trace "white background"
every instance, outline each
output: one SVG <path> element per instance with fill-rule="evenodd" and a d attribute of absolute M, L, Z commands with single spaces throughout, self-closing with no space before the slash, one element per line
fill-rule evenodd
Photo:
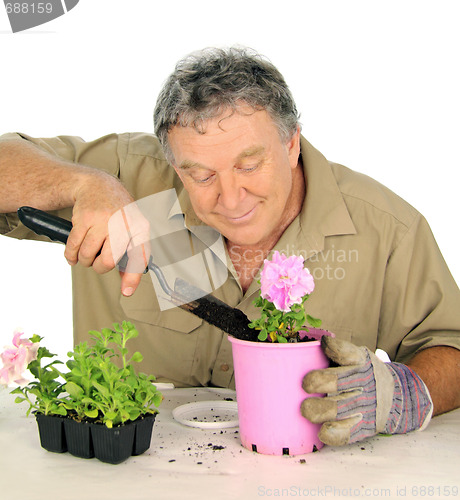
<path fill-rule="evenodd" d="M 303 133 L 327 158 L 374 177 L 401 195 L 426 216 L 455 278 L 460 283 L 458 216 L 460 205 L 458 193 L 460 90 L 460 8 L 457 1 L 292 0 L 283 2 L 236 0 L 226 3 L 214 1 L 82 0 L 65 16 L 26 32 L 12 34 L 4 8 L 0 4 L 0 133 L 17 130 L 39 137 L 73 133 L 89 140 L 110 132 L 152 131 L 152 112 L 158 91 L 180 57 L 206 46 L 247 45 L 268 56 L 284 75 L 293 92 L 302 115 Z M 61 245 L 13 241 L 0 236 L 0 346 L 8 342 L 15 327 L 23 326 L 28 334 L 37 333 L 45 337 L 48 348 L 62 354 L 72 345 L 71 306 L 69 273 Z"/>

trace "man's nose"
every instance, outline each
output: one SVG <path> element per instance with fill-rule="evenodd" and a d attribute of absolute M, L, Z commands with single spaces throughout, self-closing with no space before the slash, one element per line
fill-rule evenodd
<path fill-rule="evenodd" d="M 218 202 L 227 210 L 235 210 L 244 198 L 246 194 L 246 190 L 239 181 L 233 174 L 224 178 L 219 179 L 219 187 Z"/>

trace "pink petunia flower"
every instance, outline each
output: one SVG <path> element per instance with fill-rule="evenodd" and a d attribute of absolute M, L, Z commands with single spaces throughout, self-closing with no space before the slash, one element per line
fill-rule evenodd
<path fill-rule="evenodd" d="M 278 310 L 285 312 L 289 312 L 292 305 L 302 303 L 302 299 L 306 294 L 310 294 L 314 289 L 314 280 L 308 269 L 304 267 L 304 258 L 301 256 L 294 256 L 288 257 L 275 251 L 271 260 L 265 260 L 263 269 L 261 273 L 261 296 L 273 303 Z"/>
<path fill-rule="evenodd" d="M 16 331 L 13 337 L 13 345 L 6 348 L 0 355 L 3 365 L 3 366 L 0 370 L 0 383 L 7 385 L 12 382 L 14 382 L 22 386 L 28 383 L 28 380 L 24 378 L 24 373 L 27 369 L 29 363 L 37 358 L 37 352 L 39 347 L 39 343 L 34 343 L 26 339 L 20 339 L 24 332 Z"/>

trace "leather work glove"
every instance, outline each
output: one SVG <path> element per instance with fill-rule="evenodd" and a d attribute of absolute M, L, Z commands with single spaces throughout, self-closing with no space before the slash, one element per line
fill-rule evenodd
<path fill-rule="evenodd" d="M 423 430 L 428 424 L 432 416 L 433 404 L 427 388 L 418 375 L 406 365 L 398 363 L 384 363 L 365 347 L 358 347 L 346 341 L 323 335 L 321 342 L 322 348 L 327 357 L 339 366 L 310 372 L 303 378 L 303 388 L 308 393 L 327 393 L 325 398 L 311 397 L 303 401 L 301 408 L 302 415 L 313 423 L 322 423 L 318 438 L 325 444 L 335 446 L 352 443 L 380 433 L 391 434 L 405 433 L 417 429 Z"/>

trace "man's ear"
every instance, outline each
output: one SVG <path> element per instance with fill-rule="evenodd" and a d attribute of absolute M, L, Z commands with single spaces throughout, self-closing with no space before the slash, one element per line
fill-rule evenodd
<path fill-rule="evenodd" d="M 287 142 L 286 145 L 289 158 L 292 169 L 296 168 L 298 164 L 300 153 L 300 126 L 298 126 L 296 132 L 292 136 Z"/>

